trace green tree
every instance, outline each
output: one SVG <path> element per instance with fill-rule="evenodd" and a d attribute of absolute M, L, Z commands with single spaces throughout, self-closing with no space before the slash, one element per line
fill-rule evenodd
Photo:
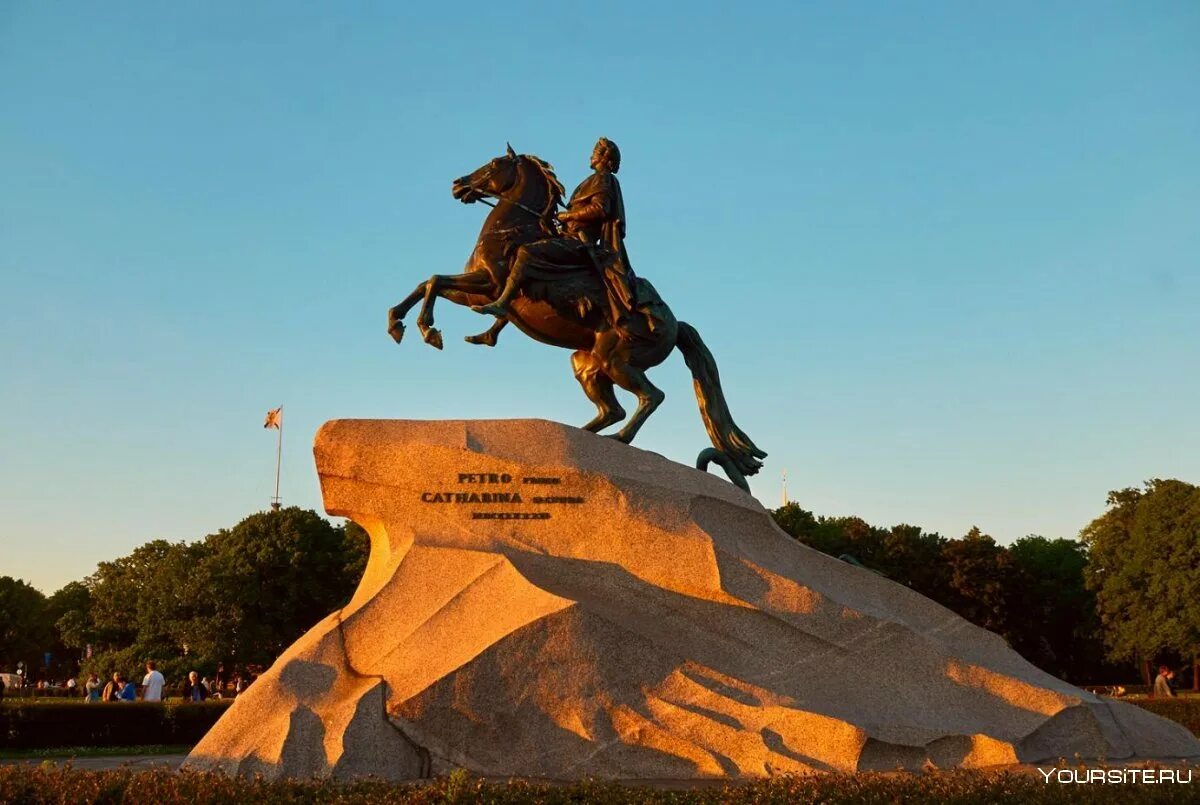
<path fill-rule="evenodd" d="M 817 518 L 794 502 L 790 502 L 774 512 L 775 520 L 783 530 L 805 544 L 827 554 L 837 557 L 852 557 L 855 561 L 873 569 L 881 570 L 883 531 L 873 528 L 859 517 Z"/>
<path fill-rule="evenodd" d="M 171 543 L 164 540 L 154 540 L 137 548 L 129 555 L 110 562 L 102 562 L 93 576 L 88 579 L 91 595 L 91 615 L 93 632 L 101 646 L 114 648 L 141 645 L 148 649 L 171 650 L 177 647 L 181 623 L 204 614 L 197 600 L 199 593 L 195 571 L 207 552 L 203 544 Z"/>
<path fill-rule="evenodd" d="M 91 598 L 90 591 L 83 582 L 73 581 L 63 587 L 48 598 L 45 606 L 49 641 L 46 650 L 52 653 L 51 671 L 54 676 L 62 678 L 78 675 L 84 647 L 90 642 L 90 620 Z"/>
<path fill-rule="evenodd" d="M 114 670 L 136 677 L 147 658 L 165 662 L 164 674 L 177 675 L 184 656 L 189 652 L 188 640 L 194 630 L 203 630 L 203 622 L 208 615 L 204 605 L 203 579 L 195 571 L 208 553 L 204 543 L 173 543 L 163 540 L 154 540 L 137 548 L 127 556 L 108 562 L 101 562 L 96 572 L 85 581 L 90 595 L 90 609 L 79 636 L 71 636 L 94 644 L 94 657 L 83 665 L 85 669 L 106 676 Z"/>
<path fill-rule="evenodd" d="M 47 619 L 45 595 L 24 581 L 3 575 L 0 579 L 0 667 L 7 672 L 15 671 L 17 661 L 33 666 L 30 671 L 34 678 L 42 663 L 43 653 L 52 633 Z"/>
<path fill-rule="evenodd" d="M 772 515 L 777 524 L 788 534 L 806 544 L 810 544 L 810 537 L 816 529 L 818 522 L 813 513 L 801 508 L 798 503 L 792 501 L 773 511 Z"/>
<path fill-rule="evenodd" d="M 897 525 L 884 534 L 882 542 L 884 565 L 881 569 L 886 575 L 926 596 L 939 601 L 947 587 L 947 570 L 942 561 L 942 552 L 948 540 L 938 534 L 925 532 L 920 527 L 909 525 Z"/>
<path fill-rule="evenodd" d="M 249 516 L 236 525 L 193 543 L 153 540 L 114 562 L 103 562 L 78 590 L 64 591 L 63 603 L 68 605 L 58 620 L 62 642 L 75 648 L 91 642 L 96 652 L 84 667 L 105 676 L 116 670 L 136 677 L 146 659 L 155 659 L 168 679 L 178 679 L 190 669 L 212 674 L 218 662 L 266 665 L 316 622 L 347 602 L 364 569 L 369 546 L 365 532 L 356 525 L 336 526 L 311 511 L 292 508 Z"/>
<path fill-rule="evenodd" d="M 270 664 L 281 651 L 325 616 L 347 603 L 362 572 L 367 551 L 365 535 L 357 526 L 350 530 L 336 526 L 312 512 L 294 507 L 252 515 L 232 528 L 209 536 L 205 542 L 210 552 L 199 573 L 211 613 L 204 647 L 212 656 L 242 663 Z"/>
<path fill-rule="evenodd" d="M 931 597 L 937 597 L 946 587 L 946 578 L 940 563 L 940 552 L 946 540 L 937 534 L 925 532 L 917 526 L 898 525 L 889 530 L 873 527 L 859 517 L 818 518 L 793 501 L 772 512 L 776 522 L 787 533 L 809 546 L 835 557 L 851 557 L 859 563 Z"/>
<path fill-rule="evenodd" d="M 91 617 L 92 601 L 91 592 L 86 583 L 79 581 L 72 581 L 51 596 L 47 602 L 48 615 L 55 625 L 59 642 L 65 649 L 82 649 L 92 641 L 92 624 Z"/>
<path fill-rule="evenodd" d="M 961 539 L 948 541 L 942 549 L 941 558 L 948 574 L 948 585 L 942 602 L 956 613 L 975 624 L 1000 634 L 1011 644 L 1016 642 L 1025 625 L 1024 601 L 1021 595 L 1022 579 L 1019 569 L 1006 549 L 996 543 L 992 537 L 982 533 L 978 527 L 974 527 Z"/>
<path fill-rule="evenodd" d="M 1121 671 L 1106 661 L 1095 595 L 1086 585 L 1084 576 L 1088 558 L 1087 546 L 1076 539 L 1052 539 L 1031 535 L 1015 541 L 1008 549 L 1024 578 L 1022 590 L 1023 610 L 1029 619 L 1027 625 L 1021 629 L 1015 646 L 1025 656 L 1040 667 L 1070 681 L 1081 684 L 1116 679 Z"/>
<path fill-rule="evenodd" d="M 1200 518 L 1200 487 L 1177 480 L 1147 480 L 1143 489 L 1129 488 L 1108 493 L 1108 510 L 1082 530 L 1081 535 L 1089 550 L 1086 572 L 1087 586 L 1096 593 L 1106 646 L 1112 659 L 1148 661 L 1165 652 L 1189 657 L 1200 642 Z"/>

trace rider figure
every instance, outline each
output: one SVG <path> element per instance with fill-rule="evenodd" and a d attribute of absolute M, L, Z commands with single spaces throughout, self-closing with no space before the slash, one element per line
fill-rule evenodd
<path fill-rule="evenodd" d="M 639 309 L 636 291 L 636 278 L 630 265 L 623 241 L 625 233 L 625 216 L 622 194 L 616 175 L 620 165 L 620 153 L 615 143 L 603 137 L 596 143 L 591 156 L 590 164 L 594 172 L 575 189 L 565 210 L 556 216 L 563 225 L 565 236 L 584 245 L 591 260 L 601 272 L 609 307 L 609 320 L 618 331 L 625 332 L 631 312 Z M 541 251 L 556 252 L 566 245 L 560 238 L 526 245 L 518 249 L 503 291 L 493 303 L 472 308 L 477 312 L 505 317 L 512 297 L 520 290 L 526 261 L 542 257 Z M 648 326 L 653 332 L 655 323 L 654 317 L 646 311 Z"/>

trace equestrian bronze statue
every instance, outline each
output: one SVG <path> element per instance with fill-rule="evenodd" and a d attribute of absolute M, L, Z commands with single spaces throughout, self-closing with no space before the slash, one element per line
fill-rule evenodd
<path fill-rule="evenodd" d="M 451 194 L 464 203 L 483 201 L 492 207 L 462 274 L 432 276 L 389 312 L 388 331 L 398 344 L 404 337 L 404 316 L 421 301 L 417 325 L 425 342 L 441 350 L 443 336 L 434 326 L 433 308 L 437 296 L 497 318 L 487 331 L 465 338 L 469 343 L 493 346 L 508 322 L 539 342 L 573 350 L 572 363 L 575 376 L 598 411 L 583 428 L 596 433 L 627 418 L 615 395 L 614 384 L 636 395 L 639 406 L 613 438 L 628 444 L 666 396 L 646 378 L 645 370 L 662 363 L 678 347 L 692 374 L 700 412 L 713 446 L 700 453 L 695 466 L 705 470 L 711 461 L 720 465 L 735 484 L 748 491 L 746 476 L 758 473 L 765 455 L 733 421 L 722 390 L 716 362 L 695 328 L 677 319 L 648 280 L 634 275 L 625 246 L 624 204 L 616 174 L 621 154 L 613 142 L 601 137 L 592 154 L 593 174 L 583 181 L 560 213 L 564 189 L 549 164 L 532 155 L 518 155 L 512 148 L 469 174 L 454 180 Z"/>

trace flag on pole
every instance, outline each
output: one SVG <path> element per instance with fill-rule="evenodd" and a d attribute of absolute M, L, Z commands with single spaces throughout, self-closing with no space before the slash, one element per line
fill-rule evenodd
<path fill-rule="evenodd" d="M 275 493 L 270 504 L 273 511 L 278 511 L 282 505 L 279 494 L 282 446 L 282 406 L 267 411 L 263 428 L 268 429 L 276 429 L 278 432 L 276 474 Z"/>

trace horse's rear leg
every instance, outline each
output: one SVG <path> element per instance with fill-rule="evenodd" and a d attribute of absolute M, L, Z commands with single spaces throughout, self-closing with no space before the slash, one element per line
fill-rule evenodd
<path fill-rule="evenodd" d="M 623 388 L 638 396 L 639 405 L 624 427 L 612 437 L 626 444 L 631 443 L 645 421 L 665 399 L 665 394 L 651 383 L 643 371 L 622 361 L 614 361 L 605 365 L 605 374 Z"/>
<path fill-rule="evenodd" d="M 626 413 L 615 397 L 612 380 L 601 370 L 599 362 L 591 352 L 580 350 L 572 354 L 572 366 L 576 378 L 579 382 L 588 398 L 594 403 L 597 409 L 597 415 L 582 428 L 592 432 L 597 432 L 625 418 Z"/>

